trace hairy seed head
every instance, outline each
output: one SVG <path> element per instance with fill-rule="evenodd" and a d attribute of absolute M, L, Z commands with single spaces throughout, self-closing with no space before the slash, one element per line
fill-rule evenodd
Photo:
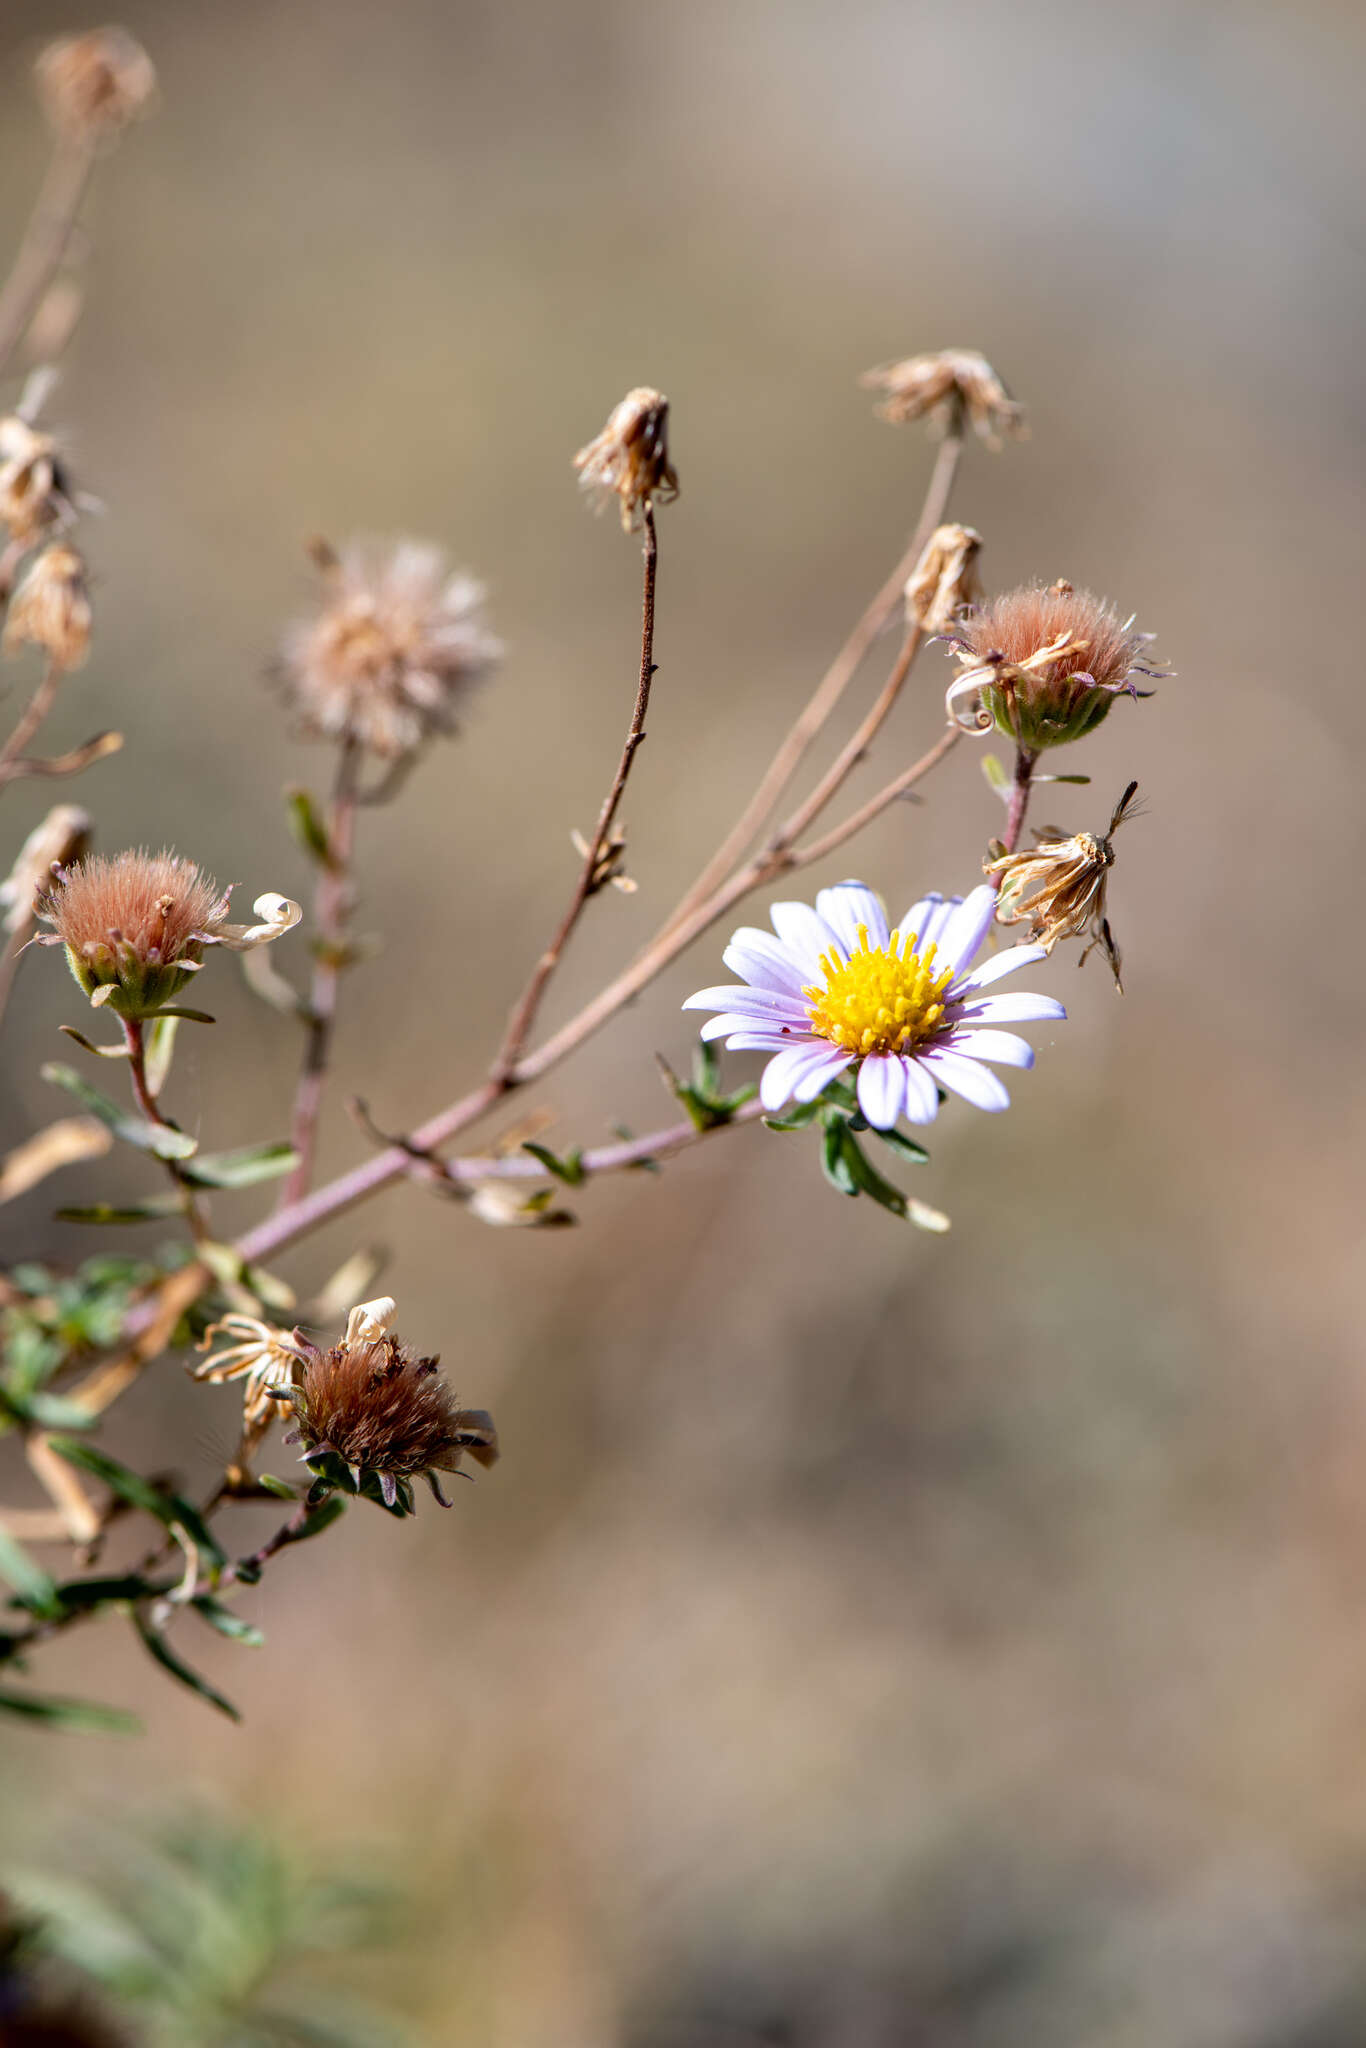
<path fill-rule="evenodd" d="M 1134 676 L 1160 677 L 1168 673 L 1147 655 L 1151 635 L 1139 632 L 1106 601 L 1063 580 L 1048 585 L 1028 584 L 964 615 L 947 634 L 961 668 L 945 699 L 950 718 L 967 729 L 983 732 L 994 726 L 1033 751 L 1077 739 L 1104 719 L 1116 694 L 1151 695 L 1136 686 Z"/>
<path fill-rule="evenodd" d="M 439 1371 L 436 1357 L 419 1357 L 388 1333 L 334 1346 L 305 1358 L 296 1375 L 294 1396 L 300 1439 L 308 1452 L 329 1448 L 356 1472 L 410 1478 L 434 1472 L 458 1470 L 466 1453 L 488 1466 L 498 1457 L 496 1435 L 483 1412 L 461 1410 Z"/>
<path fill-rule="evenodd" d="M 952 348 L 886 364 L 864 373 L 861 381 L 865 388 L 883 390 L 887 395 L 878 410 L 883 419 L 896 425 L 925 418 L 939 433 L 961 427 L 965 413 L 982 441 L 999 449 L 1002 434 L 1024 439 L 1028 431 L 1023 407 L 1011 398 L 999 375 L 978 351 Z"/>
<path fill-rule="evenodd" d="M 110 139 L 147 109 L 156 91 L 156 72 L 145 50 L 125 29 L 111 26 L 55 40 L 40 53 L 35 68 L 40 96 L 51 123 L 60 133 L 90 146 Z"/>

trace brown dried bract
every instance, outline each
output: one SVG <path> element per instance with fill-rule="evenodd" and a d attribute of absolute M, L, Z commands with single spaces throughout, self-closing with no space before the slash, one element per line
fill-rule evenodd
<path fill-rule="evenodd" d="M 35 68 L 40 96 L 51 123 L 59 132 L 90 145 L 110 138 L 148 108 L 156 91 L 156 74 L 149 56 L 133 36 L 120 27 L 112 26 L 58 39 L 40 53 Z"/>
<path fill-rule="evenodd" d="M 977 531 L 959 524 L 947 524 L 935 529 L 904 589 L 908 618 L 928 633 L 943 634 L 981 593 L 976 563 L 983 542 Z"/>
<path fill-rule="evenodd" d="M 659 391 L 647 387 L 633 388 L 615 408 L 600 433 L 574 455 L 573 465 L 579 472 L 582 487 L 618 497 L 623 530 L 631 531 L 640 524 L 644 508 L 657 500 L 670 503 L 678 494 L 678 478 L 669 460 L 667 441 L 669 402 Z"/>
<path fill-rule="evenodd" d="M 11 601 L 3 642 L 5 652 L 14 652 L 27 643 L 43 650 L 52 662 L 66 672 L 81 667 L 88 655 L 92 616 L 84 562 L 76 550 L 64 542 L 56 542 L 43 549 L 28 568 Z"/>
<path fill-rule="evenodd" d="M 340 1344 L 306 1358 L 296 1376 L 294 1395 L 300 1440 L 308 1450 L 331 1449 L 356 1473 L 406 1478 L 459 1470 L 465 1455 L 488 1468 L 499 1456 L 496 1430 L 485 1412 L 460 1409 L 434 1357 L 417 1357 L 394 1336 L 388 1335 Z"/>
<path fill-rule="evenodd" d="M 504 650 L 483 619 L 484 588 L 467 574 L 450 572 L 439 547 L 406 541 L 390 544 L 356 541 L 337 554 L 320 545 L 315 550 L 329 587 L 317 616 L 292 628 L 286 636 L 277 675 L 309 736 L 349 740 L 387 761 L 413 753 L 430 735 L 456 731 L 456 717 L 474 684 L 487 674 Z"/>
<path fill-rule="evenodd" d="M 1042 944 L 1049 953 L 1062 938 L 1090 935 L 1081 962 L 1098 945 L 1105 954 L 1117 987 L 1122 993 L 1121 956 L 1106 917 L 1109 872 L 1114 863 L 1113 834 L 1133 811 L 1138 784 L 1131 781 L 1117 803 L 1105 835 L 1081 832 L 1066 838 L 1051 829 L 1035 830 L 1035 848 L 1010 854 L 996 851 L 983 865 L 986 875 L 1000 877 L 997 921 L 1006 926 L 1028 921 L 1030 941 Z"/>
<path fill-rule="evenodd" d="M 1028 433 L 1023 407 L 1011 397 L 999 375 L 979 352 L 952 348 L 882 365 L 865 373 L 860 380 L 865 388 L 882 390 L 888 395 L 878 410 L 881 418 L 899 424 L 926 418 L 939 433 L 961 428 L 964 413 L 984 443 L 999 449 L 1002 434 L 1021 439 Z"/>

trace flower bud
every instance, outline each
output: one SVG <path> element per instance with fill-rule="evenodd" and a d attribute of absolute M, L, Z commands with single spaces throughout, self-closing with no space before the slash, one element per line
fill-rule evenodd
<path fill-rule="evenodd" d="M 249 927 L 227 923 L 230 891 L 220 892 L 193 862 L 165 851 L 155 856 L 139 849 L 113 857 L 91 856 L 69 869 L 58 869 L 38 914 L 54 929 L 37 943 L 64 946 L 72 974 L 93 1005 L 132 1020 L 150 1018 L 174 999 L 200 969 L 206 947 L 223 946 L 240 951 L 269 941 L 300 921 L 300 906 L 282 897 L 260 897 L 255 907 L 265 921 Z"/>
<path fill-rule="evenodd" d="M 155 67 L 139 43 L 121 27 L 109 27 L 58 39 L 41 52 L 35 68 L 40 96 L 52 125 L 64 136 L 90 146 L 109 139 L 148 108 L 156 89 Z"/>
<path fill-rule="evenodd" d="M 994 726 L 1031 752 L 1076 740 L 1100 723 L 1118 693 L 1142 698 L 1154 693 L 1138 689 L 1134 676 L 1163 677 L 1170 671 L 1152 665 L 1146 651 L 1152 635 L 1133 631 L 1133 617 L 1125 620 L 1106 602 L 1061 580 L 1049 586 L 1027 585 L 966 614 L 947 635 L 961 670 L 945 696 L 949 720 L 979 734 Z"/>
<path fill-rule="evenodd" d="M 646 386 L 631 390 L 615 408 L 600 433 L 574 456 L 573 465 L 580 473 L 581 487 L 618 497 L 623 530 L 630 531 L 639 526 L 644 508 L 657 498 L 668 503 L 678 496 L 678 480 L 669 460 L 667 444 L 668 401 L 660 392 Z"/>
<path fill-rule="evenodd" d="M 976 563 L 982 544 L 980 535 L 973 529 L 951 523 L 935 529 L 905 587 L 907 618 L 928 634 L 942 634 L 981 593 Z"/>
<path fill-rule="evenodd" d="M 891 363 L 866 372 L 860 380 L 865 388 L 885 390 L 887 396 L 877 412 L 885 420 L 898 424 L 926 418 L 937 433 L 960 430 L 965 413 L 982 441 L 999 450 L 1002 432 L 1018 439 L 1027 436 L 1024 408 L 1011 398 L 998 374 L 979 352 L 953 348 Z"/>
<path fill-rule="evenodd" d="M 80 667 L 87 659 L 92 617 L 84 562 L 76 550 L 64 542 L 56 542 L 43 549 L 28 568 L 11 601 L 2 645 L 8 654 L 27 644 L 41 648 L 55 665 L 66 672 Z"/>

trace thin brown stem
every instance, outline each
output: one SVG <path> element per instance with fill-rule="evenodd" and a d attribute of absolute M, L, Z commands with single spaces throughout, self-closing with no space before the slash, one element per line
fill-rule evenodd
<path fill-rule="evenodd" d="M 513 1010 L 502 1043 L 491 1068 L 490 1079 L 501 1088 L 509 1086 L 538 1011 L 543 995 L 585 906 L 599 884 L 599 868 L 637 750 L 643 742 L 655 665 L 653 658 L 655 601 L 658 551 L 653 509 L 647 500 L 644 511 L 642 625 L 639 676 L 630 725 L 611 786 L 602 805 L 568 909 Z"/>
<path fill-rule="evenodd" d="M 0 371 L 4 370 L 20 346 L 67 252 L 94 163 L 94 152 L 87 142 L 65 137 L 58 142 L 9 277 L 0 291 Z"/>
<path fill-rule="evenodd" d="M 315 1157 L 318 1125 L 332 1049 L 341 972 L 345 964 L 346 933 L 354 901 L 352 874 L 360 760 L 357 744 L 349 738 L 342 743 L 327 824 L 327 848 L 315 896 L 316 956 L 306 1020 L 307 1039 L 291 1117 L 291 1143 L 299 1158 L 284 1184 L 279 1207 L 301 1200 L 310 1185 Z"/>
<path fill-rule="evenodd" d="M 20 759 L 51 711 L 64 673 L 62 665 L 50 659 L 44 674 L 15 727 L 0 749 L 0 788 L 23 771 L 18 766 Z"/>
<path fill-rule="evenodd" d="M 817 862 L 827 857 L 862 830 L 893 803 L 905 797 L 954 747 L 963 736 L 962 729 L 951 725 L 918 761 L 886 785 L 847 818 L 824 835 L 800 849 L 799 859 L 803 865 Z"/>
<path fill-rule="evenodd" d="M 915 533 L 900 561 L 863 612 L 783 742 L 734 828 L 679 903 L 665 928 L 684 923 L 721 883 L 770 820 L 785 788 L 902 600 L 904 588 L 932 533 L 945 519 L 963 448 L 963 424 L 959 419 L 941 443 Z"/>
<path fill-rule="evenodd" d="M 1013 778 L 1003 841 L 1005 853 L 1017 851 L 1025 820 L 1030 796 L 1033 772 L 1038 758 L 1037 753 L 1017 744 Z M 997 876 L 997 887 L 1001 879 Z"/>

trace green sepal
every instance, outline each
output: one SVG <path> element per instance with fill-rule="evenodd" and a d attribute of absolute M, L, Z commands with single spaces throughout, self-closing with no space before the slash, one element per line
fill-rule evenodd
<path fill-rule="evenodd" d="M 199 1154 L 182 1169 L 182 1177 L 196 1185 L 229 1189 L 243 1188 L 288 1174 L 298 1164 L 299 1154 L 285 1141 L 268 1141 L 217 1154 Z"/>
<path fill-rule="evenodd" d="M 167 1126 L 154 1125 L 141 1118 L 130 1115 L 91 1086 L 76 1070 L 58 1062 L 47 1062 L 40 1070 L 43 1079 L 71 1095 L 110 1129 L 115 1136 L 141 1150 L 169 1160 L 185 1160 L 198 1150 L 198 1141 L 190 1135 Z"/>
<path fill-rule="evenodd" d="M 538 1160 L 555 1177 L 571 1187 L 581 1185 L 586 1177 L 582 1164 L 582 1152 L 580 1147 L 573 1147 L 562 1157 L 556 1155 L 550 1148 L 531 1141 L 524 1141 L 522 1149 Z"/>
<path fill-rule="evenodd" d="M 89 1701 L 0 1689 L 0 1712 L 43 1722 L 50 1728 L 77 1731 L 132 1735 L 141 1733 L 141 1724 L 136 1716 L 124 1710 Z"/>
<path fill-rule="evenodd" d="M 262 1630 L 219 1601 L 208 1595 L 194 1596 L 189 1604 L 212 1628 L 225 1637 L 252 1647 L 261 1647 L 266 1639 Z"/>
<path fill-rule="evenodd" d="M 182 1685 L 235 1722 L 241 1721 L 240 1712 L 232 1703 L 172 1650 L 164 1635 L 144 1614 L 135 1610 L 132 1617 L 136 1631 L 149 1653 L 157 1663 Z"/>
<path fill-rule="evenodd" d="M 59 1434 L 49 1437 L 51 1448 L 70 1463 L 96 1477 L 131 1506 L 151 1515 L 172 1533 L 181 1530 L 209 1568 L 220 1571 L 228 1559 L 199 1510 L 181 1496 L 158 1488 L 92 1445 Z"/>
<path fill-rule="evenodd" d="M 324 867 L 333 864 L 329 837 L 310 791 L 301 786 L 291 786 L 285 792 L 289 828 L 295 840 L 308 857 Z"/>

